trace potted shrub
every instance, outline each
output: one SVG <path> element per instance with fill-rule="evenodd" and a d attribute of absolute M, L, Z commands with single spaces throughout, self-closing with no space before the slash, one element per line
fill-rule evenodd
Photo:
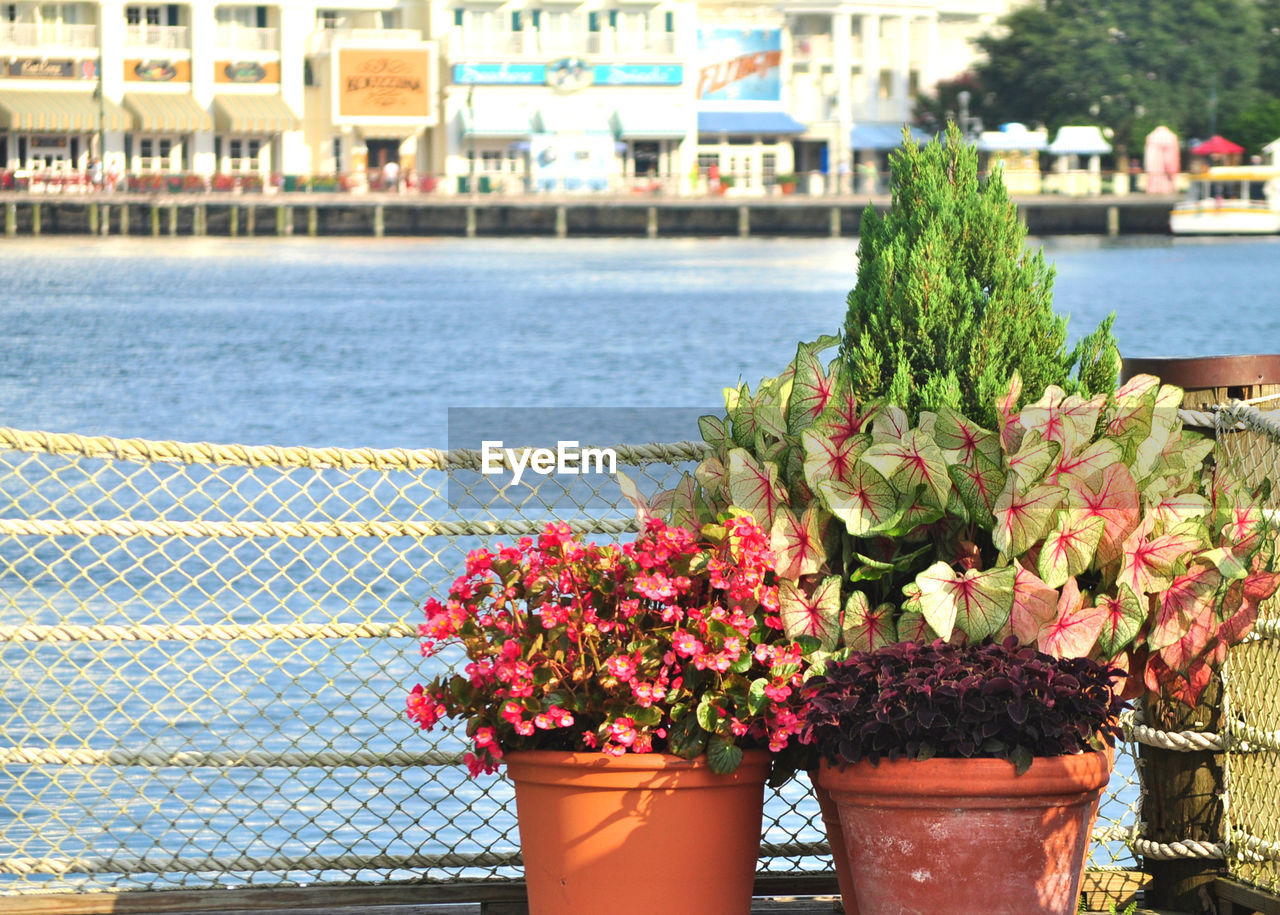
<path fill-rule="evenodd" d="M 1009 638 L 1000 643 L 896 643 L 831 664 L 802 688 L 807 720 L 802 736 L 816 746 L 822 759 L 819 779 L 838 805 L 859 911 L 865 913 L 970 912 L 979 898 L 984 911 L 1070 914 L 1076 912 L 1085 854 L 1098 802 L 1109 777 L 1111 748 L 1124 704 L 1111 688 L 1112 669 L 1085 658 L 1057 659 Z"/>
<path fill-rule="evenodd" d="M 790 195 L 795 192 L 797 184 L 797 176 L 793 173 L 784 173 L 776 176 L 775 180 L 780 192 L 784 195 Z"/>
<path fill-rule="evenodd" d="M 1052 655 L 1093 657 L 1126 668 L 1128 693 L 1151 691 L 1194 704 L 1228 648 L 1248 633 L 1260 601 L 1277 589 L 1274 537 L 1249 487 L 1205 465 L 1214 444 L 1181 426 L 1181 390 L 1138 375 L 1116 391 L 1119 359 L 1109 320 L 1067 351 L 1065 321 L 1053 314 L 1049 297 L 1052 275 L 1040 254 L 1023 250 L 1025 232 L 998 180 L 978 184 L 976 154 L 951 130 L 946 144 L 906 145 L 893 156 L 894 201 L 886 217 L 864 213 L 858 275 L 842 336 L 801 344 L 786 371 L 757 385 L 726 389 L 726 414 L 701 418 L 699 432 L 712 449 L 693 475 L 643 509 L 696 525 L 727 511 L 746 511 L 771 535 L 782 622 L 814 673 L 846 654 L 899 642 L 1015 637 Z M 803 745 L 792 741 L 774 772 L 813 765 Z M 828 814 L 829 838 L 839 854 L 840 832 Z M 841 874 L 842 893 L 851 905 L 849 874 Z"/>
<path fill-rule="evenodd" d="M 744 515 L 699 530 L 650 522 L 632 544 L 584 544 L 565 525 L 551 526 L 536 540 L 524 537 L 516 546 L 474 551 L 445 601 L 428 600 L 422 646 L 425 657 L 460 648 L 467 658 L 463 672 L 443 672 L 408 695 L 409 718 L 428 730 L 447 717 L 463 717 L 472 746 L 464 758 L 473 776 L 505 767 L 513 781 L 531 912 L 595 912 L 607 887 L 610 911 L 646 913 L 673 907 L 688 912 L 748 912 L 759 846 L 764 785 L 772 751 L 784 749 L 799 728 L 793 691 L 803 679 L 798 650 L 783 639 L 775 586 L 765 580 L 772 560 L 766 534 Z M 660 878 L 640 862 L 661 862 Z"/>

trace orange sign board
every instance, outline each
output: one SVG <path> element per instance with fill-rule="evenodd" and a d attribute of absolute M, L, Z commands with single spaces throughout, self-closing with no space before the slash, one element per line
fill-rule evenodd
<path fill-rule="evenodd" d="M 406 118 L 420 120 L 434 120 L 434 47 L 398 48 L 343 48 L 337 52 L 337 76 L 335 82 L 337 118 L 359 122 L 366 119 Z"/>
<path fill-rule="evenodd" d="M 124 80 L 129 81 L 158 82 L 191 82 L 190 60 L 146 59 L 126 59 L 124 63 Z"/>

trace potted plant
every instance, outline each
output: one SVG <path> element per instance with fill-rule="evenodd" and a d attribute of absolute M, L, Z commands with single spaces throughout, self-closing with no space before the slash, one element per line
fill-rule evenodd
<path fill-rule="evenodd" d="M 515 546 L 473 551 L 445 601 L 428 600 L 422 634 L 425 657 L 460 649 L 467 659 L 462 672 L 445 671 L 409 693 L 408 714 L 426 730 L 448 717 L 463 717 L 471 746 L 464 759 L 474 777 L 505 766 L 515 786 L 518 819 L 531 912 L 594 912 L 606 887 L 610 912 L 706 911 L 748 912 L 759 846 L 764 784 L 772 751 L 785 748 L 799 728 L 793 691 L 803 679 L 798 650 L 784 640 L 775 586 L 765 580 L 772 561 L 767 535 L 746 515 L 696 530 L 652 521 L 632 543 L 585 544 L 564 525 L 551 525 L 538 539 L 522 538 Z M 661 862 L 661 879 L 637 862 Z"/>
<path fill-rule="evenodd" d="M 984 911 L 1071 914 L 1077 910 L 1083 863 L 1100 795 L 1109 778 L 1111 749 L 1123 704 L 1112 688 L 1113 669 L 1085 658 L 1060 659 L 1019 644 L 1012 636 L 1002 642 L 896 643 L 833 663 L 803 686 L 806 720 L 802 737 L 815 745 L 822 759 L 819 779 L 837 803 L 859 910 L 864 913 L 970 912 L 979 898 Z"/>
<path fill-rule="evenodd" d="M 778 174 L 775 179 L 780 191 L 784 195 L 790 195 L 795 192 L 797 184 L 797 176 L 793 173 Z"/>
<path fill-rule="evenodd" d="M 905 145 L 893 158 L 894 203 L 886 217 L 864 213 L 858 276 L 843 334 L 799 345 L 795 358 L 780 376 L 726 390 L 726 414 L 701 418 L 699 431 L 712 448 L 695 473 L 642 509 L 666 514 L 677 523 L 698 524 L 727 511 L 746 511 L 771 535 L 782 622 L 814 673 L 849 653 L 899 642 L 1015 637 L 1056 657 L 1088 656 L 1124 667 L 1128 693 L 1152 691 L 1194 704 L 1228 647 L 1249 632 L 1260 601 L 1277 589 L 1274 536 L 1250 487 L 1204 464 L 1214 444 L 1180 425 L 1181 391 L 1150 376 L 1136 376 L 1116 391 L 1119 359 L 1109 320 L 1067 351 L 1065 322 L 1050 309 L 1051 269 L 1023 247 L 1025 232 L 998 180 L 978 184 L 976 154 L 951 132 L 947 144 Z M 774 771 L 812 767 L 804 745 L 793 741 Z M 828 813 L 829 836 L 839 862 L 840 831 Z M 840 873 L 843 894 L 851 905 L 850 877 Z"/>

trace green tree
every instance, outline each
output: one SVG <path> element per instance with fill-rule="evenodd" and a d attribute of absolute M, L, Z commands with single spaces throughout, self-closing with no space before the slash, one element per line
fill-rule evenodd
<path fill-rule="evenodd" d="M 1040 251 L 1025 248 L 1026 231 L 998 176 L 980 185 L 976 149 L 963 142 L 954 123 L 947 128 L 945 143 L 936 139 L 922 147 L 908 141 L 891 155 L 892 206 L 882 219 L 871 207 L 862 216 L 856 287 L 849 293 L 841 350 L 857 398 L 864 400 L 883 396 L 915 415 L 947 406 L 994 428 L 997 397 L 1007 392 L 1013 372 L 1020 373 L 1026 393 L 1036 399 L 1050 383 L 1084 395 L 1115 389 L 1120 359 L 1109 318 L 1067 353 L 1067 320 L 1054 313 L 1051 303 L 1053 272 Z"/>
<path fill-rule="evenodd" d="M 1225 121 L 1220 132 L 1246 148 L 1247 155 L 1262 154 L 1263 147 L 1280 137 L 1280 98 L 1271 96 L 1260 98 L 1247 108 Z"/>
<path fill-rule="evenodd" d="M 1002 120 L 1041 121 L 1052 130 L 1070 122 L 1110 126 L 1118 158 L 1139 147 L 1151 127 L 1164 122 L 1182 136 L 1208 136 L 1211 126 L 1228 120 L 1251 104 L 1256 94 L 1262 17 L 1256 0 L 1184 0 L 1178 3 L 1152 3 L 1147 0 L 1049 0 L 1017 9 L 1001 21 L 1002 29 L 976 41 L 987 58 L 976 70 Z"/>

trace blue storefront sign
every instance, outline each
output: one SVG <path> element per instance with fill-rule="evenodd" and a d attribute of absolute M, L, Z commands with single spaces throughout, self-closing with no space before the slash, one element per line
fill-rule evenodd
<path fill-rule="evenodd" d="M 626 85 L 650 85 L 673 86 L 682 84 L 684 79 L 683 66 L 676 64 L 599 64 L 594 66 L 594 84 L 599 85 L 621 86 Z"/>
<path fill-rule="evenodd" d="M 542 64 L 506 63 L 499 64 L 459 63 L 453 66 L 453 83 L 458 84 L 507 85 L 541 85 L 547 82 L 547 66 Z"/>
<path fill-rule="evenodd" d="M 699 74 L 697 99 L 710 101 L 781 101 L 781 31 L 777 29 L 743 29 L 717 27 L 698 29 L 698 54 Z"/>

